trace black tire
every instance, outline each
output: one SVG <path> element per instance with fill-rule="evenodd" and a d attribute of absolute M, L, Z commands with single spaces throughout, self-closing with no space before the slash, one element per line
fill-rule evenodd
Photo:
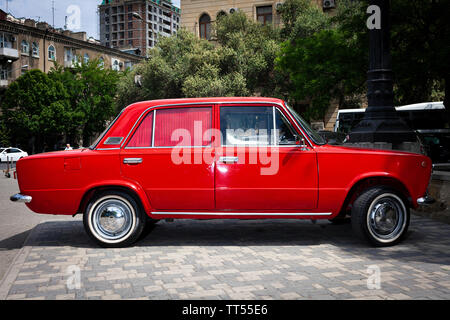
<path fill-rule="evenodd" d="M 83 215 L 83 223 L 86 231 L 91 238 L 98 244 L 103 247 L 125 247 L 134 243 L 140 236 L 146 224 L 146 215 L 140 203 L 133 196 L 121 191 L 111 190 L 102 192 L 92 198 L 89 203 Z"/>
<path fill-rule="evenodd" d="M 400 193 L 390 188 L 383 186 L 377 186 L 369 189 L 363 192 L 356 200 L 352 208 L 351 218 L 352 228 L 355 234 L 362 239 L 377 247 L 391 246 L 400 242 L 406 235 L 409 225 L 410 217 L 409 208 L 405 199 Z"/>

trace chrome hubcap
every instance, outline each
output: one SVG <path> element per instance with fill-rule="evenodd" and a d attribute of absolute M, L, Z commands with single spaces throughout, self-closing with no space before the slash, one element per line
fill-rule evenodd
<path fill-rule="evenodd" d="M 380 196 L 373 201 L 369 209 L 368 220 L 368 224 L 369 230 L 375 238 L 382 242 L 388 242 L 393 241 L 399 237 L 403 231 L 406 225 L 406 209 L 401 199 L 392 194 Z"/>
<path fill-rule="evenodd" d="M 133 213 L 129 206 L 123 201 L 116 199 L 107 199 L 97 205 L 93 212 L 92 219 L 94 228 L 99 235 L 103 238 L 110 240 L 120 239 L 130 231 L 132 224 Z"/>

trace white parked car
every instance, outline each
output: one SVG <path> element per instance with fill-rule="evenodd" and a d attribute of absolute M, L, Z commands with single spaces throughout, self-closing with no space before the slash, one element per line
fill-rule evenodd
<path fill-rule="evenodd" d="M 6 162 L 7 160 L 12 161 L 17 161 L 22 158 L 28 156 L 28 153 L 22 150 L 17 148 L 10 147 L 8 148 L 0 148 L 0 161 L 2 162 Z"/>

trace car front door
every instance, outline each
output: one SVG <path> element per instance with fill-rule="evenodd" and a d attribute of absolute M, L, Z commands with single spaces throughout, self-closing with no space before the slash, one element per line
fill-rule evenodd
<path fill-rule="evenodd" d="M 216 209 L 221 210 L 253 211 L 266 212 L 283 212 L 316 209 L 318 194 L 318 177 L 316 153 L 310 146 L 300 146 L 298 137 L 302 134 L 295 130 L 288 118 L 287 113 L 277 106 L 269 105 L 231 105 L 220 105 L 219 116 L 221 139 L 221 144 L 216 150 L 216 188 L 215 192 L 216 202 Z"/>
<path fill-rule="evenodd" d="M 155 211 L 180 210 L 209 210 L 214 209 L 214 161 L 203 162 L 203 154 L 213 153 L 211 138 L 205 137 L 205 133 L 213 127 L 213 106 L 197 105 L 158 108 L 149 111 L 144 117 L 121 152 L 121 159 L 122 175 L 137 182 L 144 188 L 152 207 Z"/>

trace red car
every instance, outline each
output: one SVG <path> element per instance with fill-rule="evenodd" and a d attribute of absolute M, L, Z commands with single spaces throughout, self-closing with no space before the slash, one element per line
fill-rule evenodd
<path fill-rule="evenodd" d="M 432 168 L 431 160 L 423 155 L 404 152 L 361 149 L 328 145 L 303 119 L 282 100 L 269 98 L 200 98 L 147 101 L 133 104 L 125 108 L 90 148 L 80 150 L 53 152 L 29 156 L 17 162 L 17 174 L 20 192 L 10 198 L 14 201 L 25 202 L 30 209 L 38 213 L 72 215 L 83 213 L 85 230 L 101 246 L 114 247 L 130 245 L 137 240 L 145 225 L 164 218 L 215 219 L 233 218 L 244 219 L 282 218 L 339 221 L 350 213 L 353 229 L 357 235 L 378 246 L 394 245 L 404 237 L 409 224 L 409 208 L 433 201 L 426 195 Z"/>

